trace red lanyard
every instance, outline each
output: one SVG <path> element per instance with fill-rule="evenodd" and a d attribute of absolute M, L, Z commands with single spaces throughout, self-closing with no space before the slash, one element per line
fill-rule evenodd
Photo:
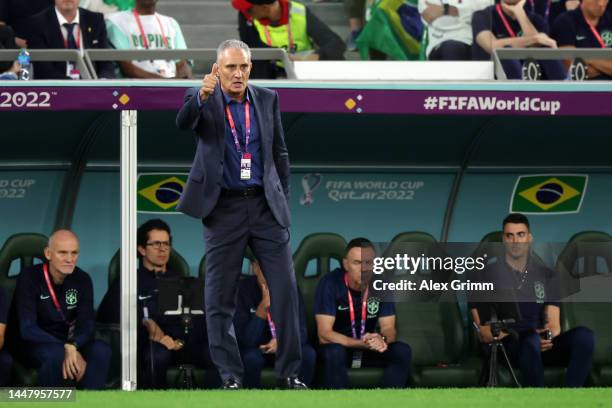
<path fill-rule="evenodd" d="M 244 102 L 245 110 L 246 133 L 245 142 L 245 153 L 248 153 L 248 146 L 250 138 L 251 127 L 250 126 L 250 104 L 248 100 Z M 231 130 L 238 153 L 242 152 L 239 141 L 234 121 L 230 110 L 229 105 L 226 105 L 226 113 L 230 126 Z"/>
<path fill-rule="evenodd" d="M 287 21 L 288 40 L 289 52 L 295 52 L 295 47 L 294 40 L 291 28 L 290 16 L 290 12 L 289 11 L 288 23 Z M 264 30 L 266 38 L 267 45 L 271 47 L 272 47 L 272 40 L 271 35 L 269 29 L 267 25 L 264 25 Z"/>
<path fill-rule="evenodd" d="M 516 35 L 514 31 L 510 25 L 503 12 L 500 4 L 497 4 L 496 7 L 497 12 L 499 15 L 508 33 L 512 38 L 516 37 Z"/>
<path fill-rule="evenodd" d="M 81 31 L 78 23 L 72 28 L 74 29 L 75 26 L 77 29 L 77 35 L 75 39 L 75 42 L 78 50 L 79 49 L 81 48 Z M 65 39 L 64 37 L 64 45 L 67 50 L 68 47 L 68 40 L 67 38 L 69 34 L 67 31 L 67 35 Z"/>
<path fill-rule="evenodd" d="M 142 38 L 145 49 L 149 49 L 149 43 L 142 24 L 138 13 L 133 9 L 133 14 L 135 18 Z M 163 26 L 157 13 L 154 13 L 159 26 L 161 33 L 162 37 L 162 41 L 166 49 L 170 48 L 164 31 Z"/>
<path fill-rule="evenodd" d="M 601 48 L 606 48 L 605 42 L 604 41 L 599 33 L 595 27 L 588 21 L 584 15 L 582 12 L 584 20 L 589 27 L 594 36 L 600 45 Z"/>
<path fill-rule="evenodd" d="M 272 338 L 276 339 L 276 328 L 271 316 L 270 312 L 268 310 L 267 315 L 267 319 L 269 326 L 271 332 Z"/>
<path fill-rule="evenodd" d="M 544 18 L 547 22 L 549 17 L 552 0 L 548 0 L 547 3 L 544 15 Z M 530 0 L 531 10 L 531 11 L 535 13 L 535 0 Z"/>
<path fill-rule="evenodd" d="M 348 282 L 348 275 L 349 274 L 345 273 L 344 278 L 344 282 L 347 288 L 348 299 L 350 315 L 351 322 L 352 336 L 356 339 L 360 339 L 365 334 L 365 330 L 367 314 L 367 306 L 368 288 L 366 288 L 363 297 L 362 301 L 361 320 L 360 335 L 357 336 L 355 324 L 355 311 L 353 301 Z"/>
<path fill-rule="evenodd" d="M 43 272 L 49 293 L 51 297 L 57 311 L 59 312 L 65 322 L 67 320 L 62 310 L 50 280 L 47 263 L 43 264 Z"/>

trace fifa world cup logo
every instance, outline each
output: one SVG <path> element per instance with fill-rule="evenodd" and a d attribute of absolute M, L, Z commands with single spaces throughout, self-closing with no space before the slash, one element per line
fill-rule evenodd
<path fill-rule="evenodd" d="M 317 187 L 320 185 L 322 177 L 320 173 L 308 173 L 303 176 L 302 181 L 302 185 L 304 193 L 300 199 L 300 205 L 311 205 L 314 201 L 313 194 Z"/>

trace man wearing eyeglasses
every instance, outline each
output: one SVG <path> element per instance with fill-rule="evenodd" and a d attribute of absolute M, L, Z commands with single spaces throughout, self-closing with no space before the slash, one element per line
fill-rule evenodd
<path fill-rule="evenodd" d="M 168 368 L 178 363 L 181 357 L 195 365 L 203 367 L 211 366 L 207 343 L 204 319 L 193 317 L 193 327 L 188 338 L 185 334 L 180 316 L 168 316 L 161 313 L 158 308 L 158 298 L 160 278 L 181 278 L 178 272 L 169 268 L 168 264 L 172 250 L 172 237 L 169 225 L 160 219 L 152 219 L 139 226 L 137 233 L 137 250 L 141 264 L 137 274 L 138 308 L 139 320 L 142 324 L 138 333 L 139 360 L 143 368 L 144 380 L 144 388 L 167 388 L 166 376 Z M 120 314 L 120 281 L 116 277 L 99 307 L 98 320 L 107 323 L 118 323 Z M 211 376 L 207 378 L 208 382 L 221 382 L 216 380 L 214 370 L 212 370 Z M 183 355 L 178 354 L 182 349 Z"/>

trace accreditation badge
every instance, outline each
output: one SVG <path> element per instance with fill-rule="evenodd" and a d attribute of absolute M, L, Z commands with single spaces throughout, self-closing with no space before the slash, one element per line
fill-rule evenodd
<path fill-rule="evenodd" d="M 251 166 L 252 158 L 250 153 L 244 153 L 242 156 L 241 160 L 240 177 L 241 180 L 250 180 L 251 178 Z"/>
<path fill-rule="evenodd" d="M 361 368 L 362 364 L 363 352 L 361 351 L 355 351 L 353 352 L 351 368 Z"/>

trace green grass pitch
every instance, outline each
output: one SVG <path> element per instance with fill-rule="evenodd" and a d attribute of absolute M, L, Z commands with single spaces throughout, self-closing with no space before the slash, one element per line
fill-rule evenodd
<path fill-rule="evenodd" d="M 568 389 L 492 389 L 474 388 L 472 389 L 417 389 L 395 390 L 294 391 L 254 390 L 228 391 L 138 391 L 134 392 L 108 391 L 95 392 L 89 391 L 77 391 L 75 403 L 36 403 L 27 405 L 37 407 L 48 406 L 56 408 L 64 407 L 71 408 L 81 407 L 92 408 L 150 408 L 154 407 L 175 408 L 210 408 L 214 407 L 231 408 L 306 408 L 341 407 L 354 408 L 361 407 L 376 408 L 397 407 L 408 408 L 412 407 L 435 408 L 439 407 L 450 408 L 462 407 L 479 408 L 496 408 L 519 407 L 524 408 L 573 407 L 612 407 L 612 388 Z"/>

